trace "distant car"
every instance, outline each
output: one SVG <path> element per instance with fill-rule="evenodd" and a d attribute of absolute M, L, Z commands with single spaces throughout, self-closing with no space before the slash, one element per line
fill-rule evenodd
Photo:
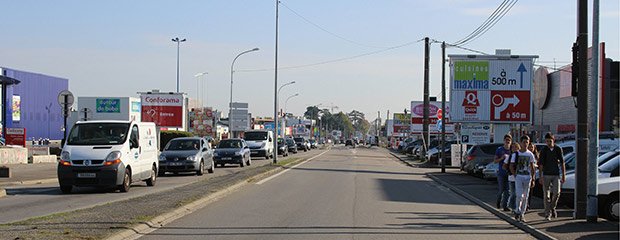
<path fill-rule="evenodd" d="M 301 137 L 295 137 L 293 139 L 297 145 L 297 149 L 299 150 L 303 150 L 305 152 L 309 150 L 310 150 L 310 148 L 307 144 L 307 140 L 305 138 Z"/>
<path fill-rule="evenodd" d="M 243 139 L 234 138 L 232 139 L 226 139 L 222 140 L 218 143 L 217 147 L 214 152 L 214 160 L 216 164 L 223 167 L 227 164 L 239 164 L 241 168 L 247 164 L 248 166 L 251 165 L 251 160 L 250 151 L 249 147 Z"/>
<path fill-rule="evenodd" d="M 159 156 L 159 175 L 161 176 L 168 172 L 174 173 L 195 171 L 197 175 L 203 175 L 206 168 L 209 173 L 214 173 L 214 164 L 212 151 L 206 139 L 198 137 L 183 137 L 179 138 L 175 138 L 169 141 Z"/>
<path fill-rule="evenodd" d="M 485 166 L 493 161 L 495 156 L 495 152 L 497 148 L 503 145 L 502 143 L 492 143 L 488 144 L 482 144 L 473 146 L 466 154 L 462 163 L 462 170 L 469 174 L 482 176 L 482 172 Z"/>
<path fill-rule="evenodd" d="M 288 146 L 283 138 L 278 138 L 277 142 L 278 148 L 278 155 L 283 155 L 284 157 L 288 156 L 289 149 Z"/>
<path fill-rule="evenodd" d="M 354 140 L 350 139 L 347 139 L 345 143 L 345 146 L 353 146 L 351 147 L 355 148 L 355 144 Z"/>
<path fill-rule="evenodd" d="M 298 150 L 296 142 L 293 139 L 289 138 L 285 138 L 285 141 L 288 148 L 288 152 L 291 152 L 295 154 L 298 153 Z"/>
<path fill-rule="evenodd" d="M 316 149 L 318 147 L 318 143 L 315 139 L 311 139 L 309 140 L 310 146 L 312 149 Z"/>

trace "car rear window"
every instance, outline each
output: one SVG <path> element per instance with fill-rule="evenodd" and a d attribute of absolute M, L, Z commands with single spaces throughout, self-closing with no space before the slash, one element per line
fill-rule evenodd
<path fill-rule="evenodd" d="M 495 154 L 496 150 L 503 144 L 487 144 L 483 145 L 480 145 L 480 149 L 486 154 L 492 155 Z"/>

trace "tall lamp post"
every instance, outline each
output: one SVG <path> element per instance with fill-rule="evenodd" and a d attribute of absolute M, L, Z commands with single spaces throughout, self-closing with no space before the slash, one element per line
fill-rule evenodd
<path fill-rule="evenodd" d="M 180 39 L 177 37 L 175 38 L 173 38 L 172 41 L 177 43 L 177 76 L 176 81 L 177 79 L 176 89 L 177 94 L 179 91 L 179 57 L 180 43 L 186 41 L 186 39 Z"/>
<path fill-rule="evenodd" d="M 282 129 L 281 132 L 282 139 L 283 138 L 285 137 L 284 128 L 286 127 L 285 125 L 282 127 L 278 127 L 279 120 L 275 118 L 274 117 L 275 124 L 275 128 L 276 134 L 280 128 Z M 288 85 L 291 85 L 295 83 L 295 81 L 293 81 L 286 83 L 279 87 L 277 91 L 277 96 L 279 100 L 279 94 L 282 88 Z M 276 116 L 277 114 L 277 108 L 276 110 Z"/>
<path fill-rule="evenodd" d="M 197 84 L 196 93 L 196 98 L 198 102 L 201 100 L 202 100 L 202 98 L 200 94 L 199 81 L 201 76 L 206 75 L 209 73 L 207 72 L 196 73 L 198 74 L 194 75 L 194 77 L 196 77 Z M 204 106 L 206 107 L 206 99 L 203 105 Z"/>
<path fill-rule="evenodd" d="M 285 122 L 284 120 L 285 124 L 284 124 L 286 127 L 287 119 L 286 115 L 287 109 L 287 104 L 290 99 L 294 97 L 299 96 L 299 94 L 297 93 L 295 94 L 294 94 L 290 96 L 286 99 L 285 104 L 284 110 L 285 118 L 284 116 Z"/>
<path fill-rule="evenodd" d="M 250 52 L 257 51 L 260 49 L 258 48 L 253 48 L 253 49 L 242 52 L 237 55 L 233 60 L 231 66 L 231 83 L 230 92 L 229 111 L 228 117 L 229 119 L 229 127 L 231 131 L 230 131 L 232 136 L 234 137 L 234 131 L 232 131 L 232 114 L 231 116 L 232 110 L 233 88 L 233 81 L 234 65 L 237 59 L 238 58 L 242 55 Z"/>

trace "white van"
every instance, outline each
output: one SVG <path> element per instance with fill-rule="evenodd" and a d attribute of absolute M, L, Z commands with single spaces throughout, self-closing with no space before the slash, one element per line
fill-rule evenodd
<path fill-rule="evenodd" d="M 251 130 L 253 131 L 248 131 L 244 133 L 244 139 L 248 145 L 251 153 L 251 157 L 265 157 L 265 159 L 273 158 L 274 152 L 274 141 L 273 132 L 268 130 Z"/>
<path fill-rule="evenodd" d="M 154 186 L 159 168 L 158 155 L 159 138 L 155 124 L 150 122 L 118 121 L 95 121 L 77 122 L 71 130 L 63 147 L 57 172 L 60 188 L 63 193 L 70 193 L 73 186 L 83 187 L 116 187 L 122 192 L 127 192 L 132 182 L 145 181 L 148 186 Z"/>

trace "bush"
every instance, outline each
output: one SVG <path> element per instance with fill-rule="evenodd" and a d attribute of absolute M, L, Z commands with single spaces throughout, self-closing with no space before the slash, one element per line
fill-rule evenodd
<path fill-rule="evenodd" d="M 166 130 L 162 130 L 160 133 L 160 150 L 164 150 L 163 149 L 169 141 L 175 138 L 182 137 L 190 137 L 194 136 L 193 133 L 188 132 L 184 131 Z"/>

